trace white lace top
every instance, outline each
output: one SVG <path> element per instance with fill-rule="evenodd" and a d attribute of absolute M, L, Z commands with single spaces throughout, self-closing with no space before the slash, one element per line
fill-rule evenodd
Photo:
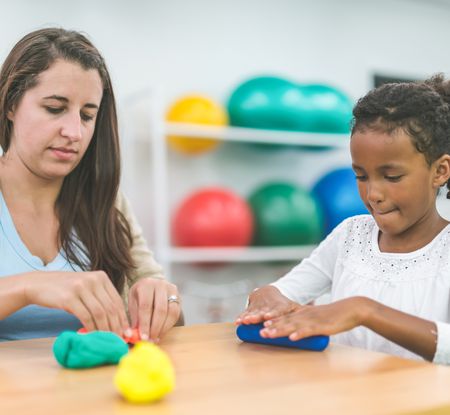
<path fill-rule="evenodd" d="M 416 251 L 408 253 L 384 253 L 379 251 L 378 240 L 379 229 L 371 215 L 363 215 L 350 218 L 341 223 L 317 248 L 310 256 L 273 284 L 287 297 L 294 301 L 304 304 L 327 292 L 331 292 L 331 302 L 353 296 L 366 296 L 395 309 L 436 322 L 438 327 L 438 342 L 434 362 L 450 364 L 450 271 L 450 224 L 445 228 L 426 246 Z M 364 327 L 360 327 L 331 337 L 334 342 L 416 359 L 420 357 Z"/>

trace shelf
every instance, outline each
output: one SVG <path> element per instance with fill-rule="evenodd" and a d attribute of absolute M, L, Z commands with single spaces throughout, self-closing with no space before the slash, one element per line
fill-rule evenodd
<path fill-rule="evenodd" d="M 177 123 L 171 122 L 165 124 L 165 134 L 169 135 L 205 139 L 212 138 L 225 141 L 248 142 L 274 144 L 297 145 L 301 145 L 314 147 L 318 146 L 323 147 L 323 146 L 339 148 L 346 148 L 349 143 L 349 134 L 315 133 L 310 133 L 290 131 L 274 130 L 259 129 L 236 127 L 222 127 L 198 125 L 185 123 Z"/>
<path fill-rule="evenodd" d="M 305 245 L 301 246 L 262 247 L 235 247 L 213 248 L 171 248 L 167 251 L 171 262 L 176 263 L 215 262 L 262 262 L 285 261 L 299 261 L 303 258 L 307 257 L 315 249 L 316 245 Z"/>

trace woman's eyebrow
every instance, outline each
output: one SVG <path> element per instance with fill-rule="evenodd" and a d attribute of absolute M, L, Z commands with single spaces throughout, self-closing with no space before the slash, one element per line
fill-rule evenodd
<path fill-rule="evenodd" d="M 52 99 L 57 100 L 64 103 L 68 103 L 69 101 L 66 97 L 57 95 L 51 95 L 43 98 L 44 99 Z M 97 105 L 93 103 L 88 103 L 83 106 L 85 107 L 97 109 L 99 108 L 98 105 Z"/>

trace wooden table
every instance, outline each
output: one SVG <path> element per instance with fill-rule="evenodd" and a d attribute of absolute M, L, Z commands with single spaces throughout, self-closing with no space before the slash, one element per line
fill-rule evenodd
<path fill-rule="evenodd" d="M 201 415 L 280 414 L 356 414 L 360 415 L 418 413 L 450 413 L 450 388 L 450 368 L 417 361 L 411 361 L 377 353 L 335 345 L 320 353 L 241 343 L 235 336 L 233 324 L 223 323 L 174 328 L 162 341 L 161 346 L 172 358 L 177 374 L 177 385 L 175 390 L 163 400 L 153 404 L 138 406 L 127 403 L 115 391 L 112 380 L 116 368 L 112 366 L 86 370 L 67 370 L 59 367 L 52 354 L 53 338 L 0 343 L 0 414 L 16 415 L 91 414 L 171 414 Z M 435 412 L 426 410 L 441 407 Z"/>

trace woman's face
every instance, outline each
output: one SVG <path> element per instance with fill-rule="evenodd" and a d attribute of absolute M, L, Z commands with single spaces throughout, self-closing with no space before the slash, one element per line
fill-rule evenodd
<path fill-rule="evenodd" d="M 79 163 L 86 151 L 94 133 L 97 113 L 101 102 L 103 91 L 102 82 L 98 71 L 94 69 L 85 70 L 77 63 L 59 59 L 54 62 L 48 69 L 38 75 L 37 85 L 26 91 L 16 107 L 7 114 L 13 125 L 10 146 L 6 155 L 9 164 L 18 170 L 45 180 L 63 180 Z"/>

